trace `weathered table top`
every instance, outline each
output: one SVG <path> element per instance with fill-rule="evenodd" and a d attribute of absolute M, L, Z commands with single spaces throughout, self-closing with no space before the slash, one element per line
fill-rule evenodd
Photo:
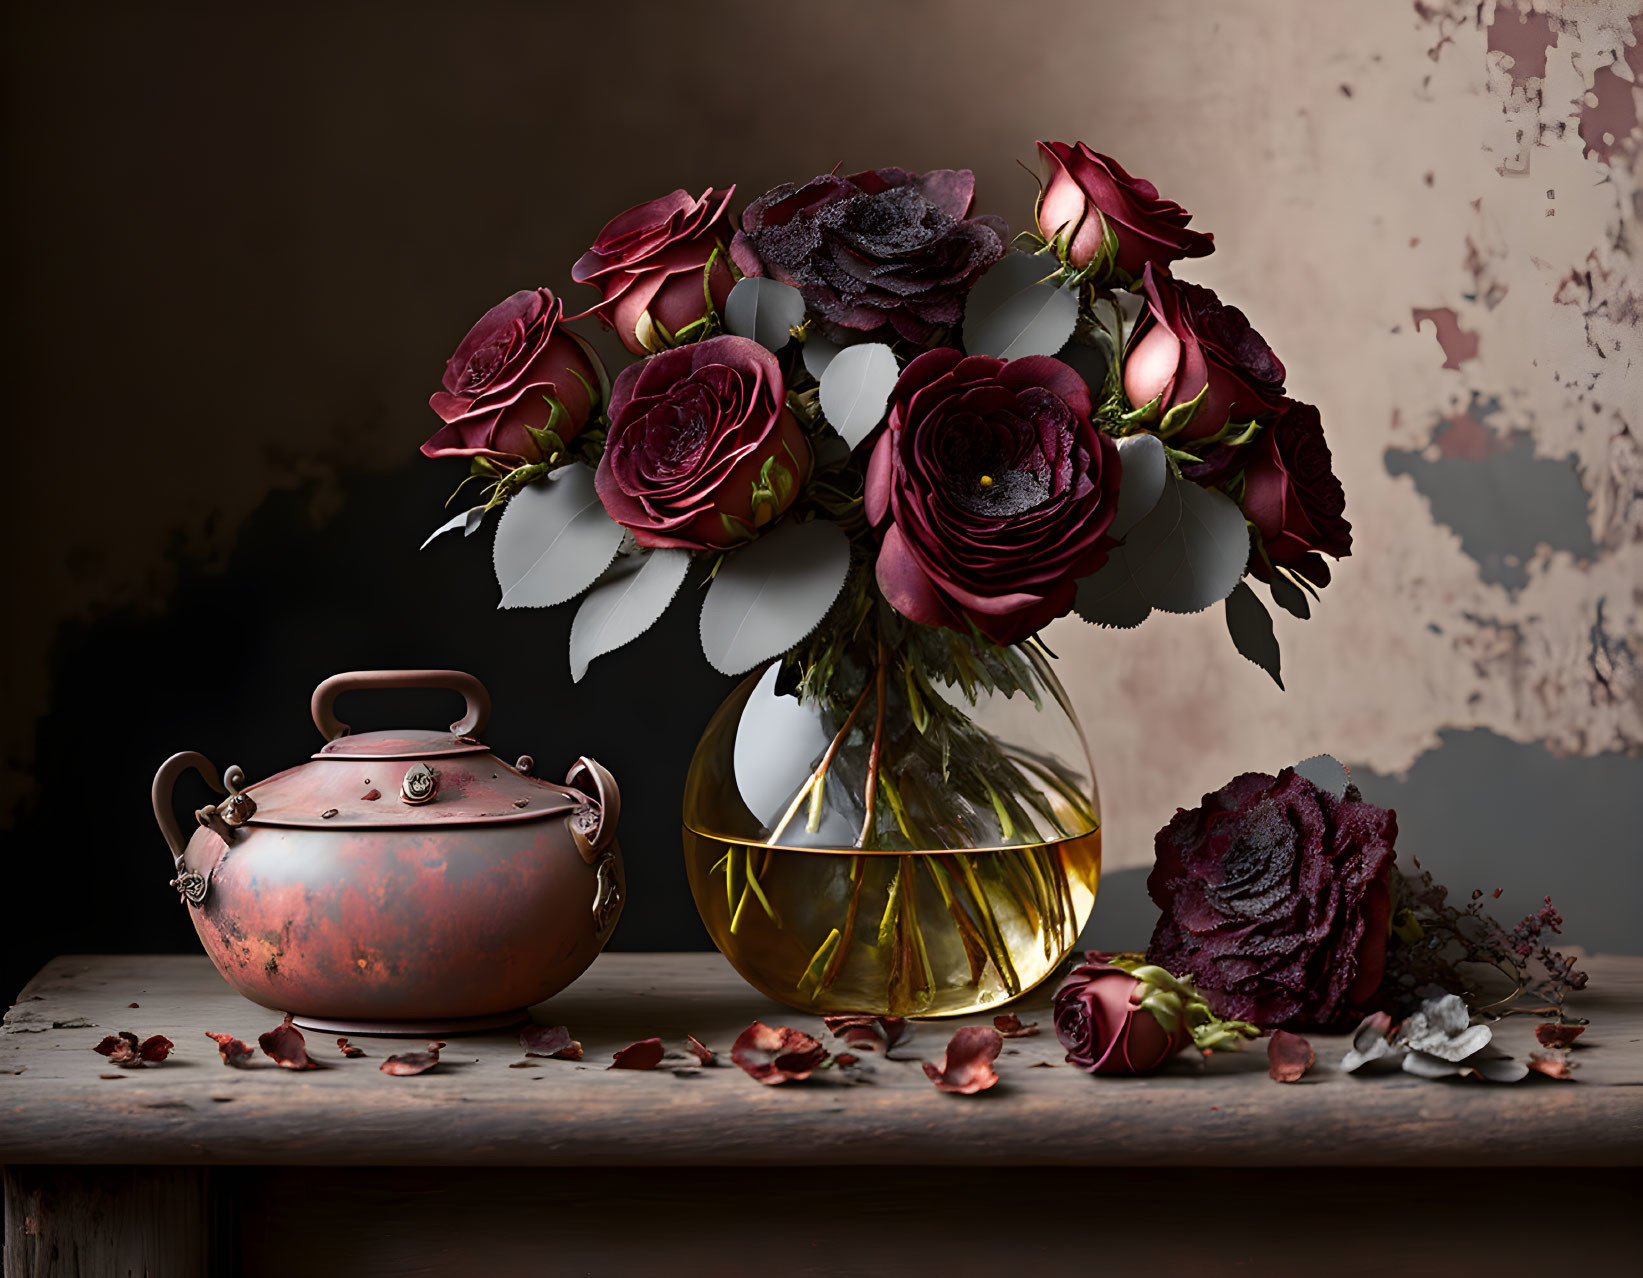
<path fill-rule="evenodd" d="M 1578 1082 L 1557 1082 L 1534 1075 L 1516 1085 L 1341 1075 L 1335 1067 L 1345 1040 L 1313 1036 L 1319 1065 L 1298 1085 L 1272 1083 L 1262 1047 L 1204 1062 L 1178 1057 L 1163 1074 L 1144 1079 L 1092 1078 L 1065 1065 L 1050 1025 L 1047 987 L 1015 1009 L 1042 1033 L 1007 1041 L 995 1089 L 972 1097 L 938 1093 L 916 1059 L 939 1057 L 958 1022 L 927 1022 L 889 1058 L 865 1055 L 855 1084 L 830 1069 L 803 1083 L 764 1087 L 727 1063 L 689 1074 L 605 1070 L 615 1049 L 654 1034 L 676 1049 L 690 1033 L 726 1056 L 736 1034 L 756 1018 L 826 1037 L 819 1022 L 773 1004 L 744 985 L 718 954 L 607 954 L 570 990 L 534 1010 L 537 1021 L 566 1024 L 587 1049 L 585 1059 L 509 1068 L 524 1056 L 512 1031 L 451 1040 L 436 1070 L 416 1077 L 388 1077 L 377 1069 L 385 1055 L 422 1046 L 417 1040 L 355 1039 L 370 1055 L 343 1060 L 330 1036 L 308 1032 L 310 1051 L 329 1068 L 293 1073 L 260 1056 L 251 1069 L 226 1069 L 205 1031 L 229 1032 L 252 1043 L 280 1018 L 238 997 L 201 956 L 97 956 L 56 958 L 26 988 L 0 1036 L 0 1163 L 560 1165 L 969 1163 L 1074 1165 L 1635 1164 L 1643 1154 L 1643 959 L 1590 959 L 1591 987 L 1574 1008 L 1592 1021 L 1576 1053 Z M 103 1035 L 121 1030 L 170 1036 L 178 1050 L 163 1066 L 121 1071 L 90 1049 Z M 1496 1038 L 1513 1055 L 1527 1056 L 1534 1022 L 1511 1017 Z"/>

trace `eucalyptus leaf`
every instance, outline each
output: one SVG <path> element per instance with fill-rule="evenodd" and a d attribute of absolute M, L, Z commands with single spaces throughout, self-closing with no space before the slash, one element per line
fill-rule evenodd
<path fill-rule="evenodd" d="M 1226 624 L 1235 646 L 1243 656 L 1266 671 L 1281 690 L 1284 686 L 1281 677 L 1280 649 L 1273 630 L 1272 619 L 1265 606 L 1246 582 L 1240 581 L 1226 599 L 1224 606 Z"/>
<path fill-rule="evenodd" d="M 748 276 L 737 282 L 727 298 L 724 314 L 725 329 L 732 334 L 752 339 L 773 352 L 781 350 L 791 340 L 791 330 L 803 322 L 805 306 L 802 294 L 791 286 L 767 277 Z"/>
<path fill-rule="evenodd" d="M 499 607 L 546 607 L 566 602 L 589 588 L 611 563 L 621 545 L 623 529 L 607 515 L 595 491 L 593 470 L 581 465 L 568 465 L 553 472 L 545 480 L 526 486 L 509 501 L 498 524 L 492 560 L 503 595 Z"/>
<path fill-rule="evenodd" d="M 1117 446 L 1121 463 L 1121 486 L 1114 519 L 1107 533 L 1114 538 L 1122 538 L 1156 506 L 1163 491 L 1168 469 L 1162 441 L 1152 434 L 1137 434 L 1119 440 Z"/>
<path fill-rule="evenodd" d="M 1269 588 L 1275 603 L 1303 621 L 1310 618 L 1310 607 L 1306 594 L 1291 579 L 1278 569 L 1274 569 L 1269 583 Z"/>
<path fill-rule="evenodd" d="M 465 536 L 472 536 L 482 524 L 487 507 L 480 505 L 458 513 L 436 528 L 418 548 L 424 549 L 443 534 L 461 528 Z"/>
<path fill-rule="evenodd" d="M 712 666 L 725 674 L 739 674 L 793 647 L 821 622 L 842 589 L 850 566 L 849 538 L 837 524 L 822 519 L 806 523 L 785 521 L 723 560 L 703 601 L 700 630 L 704 653 Z"/>
<path fill-rule="evenodd" d="M 569 634 L 569 657 L 573 682 L 583 679 L 592 660 L 637 639 L 659 619 L 676 595 L 687 574 L 691 556 L 685 549 L 663 548 L 618 558 L 589 592 L 578 609 Z"/>
<path fill-rule="evenodd" d="M 1154 508 L 1135 523 L 1122 544 L 1113 549 L 1104 568 L 1079 583 L 1075 607 L 1083 618 L 1097 624 L 1127 628 L 1140 624 L 1154 607 L 1169 612 L 1197 612 L 1225 598 L 1240 581 L 1248 559 L 1248 532 L 1241 510 L 1222 494 L 1168 475 Z"/>
<path fill-rule="evenodd" d="M 1343 797 L 1350 782 L 1348 771 L 1342 763 L 1332 755 L 1320 754 L 1308 758 L 1294 765 L 1294 771 L 1320 790 L 1327 791 L 1337 798 Z"/>
<path fill-rule="evenodd" d="M 1074 338 L 1065 343 L 1054 357 L 1074 369 L 1089 387 L 1093 402 L 1099 404 L 1104 400 L 1112 363 L 1111 338 L 1104 330 L 1096 330 L 1096 345 L 1091 345 Z"/>
<path fill-rule="evenodd" d="M 819 382 L 834 358 L 847 348 L 815 332 L 807 336 L 803 344 L 802 355 L 805 368 Z"/>
<path fill-rule="evenodd" d="M 964 323 L 964 344 L 967 354 L 1012 359 L 1033 355 L 1053 355 L 1067 343 L 1077 323 L 1077 293 L 1048 279 L 1057 269 L 1053 260 L 1013 251 L 999 260 L 974 284 L 967 299 Z"/>
<path fill-rule="evenodd" d="M 899 378 L 900 370 L 893 352 L 887 344 L 873 342 L 849 346 L 839 351 L 826 367 L 820 379 L 819 399 L 822 411 L 829 423 L 854 450 L 884 418 L 889 398 Z"/>

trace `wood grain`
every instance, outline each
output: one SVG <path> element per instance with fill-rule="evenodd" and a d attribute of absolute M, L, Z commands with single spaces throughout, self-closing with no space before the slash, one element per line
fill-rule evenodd
<path fill-rule="evenodd" d="M 453 1040 L 435 1071 L 407 1079 L 381 1075 L 377 1067 L 388 1053 L 421 1046 L 412 1040 L 358 1040 L 370 1055 L 345 1061 L 327 1036 L 308 1034 L 309 1050 L 329 1068 L 293 1074 L 262 1058 L 250 1070 L 225 1069 L 205 1031 L 227 1031 L 252 1042 L 279 1018 L 237 996 L 201 956 L 64 957 L 51 962 L 24 992 L 0 1039 L 0 1163 L 607 1165 L 949 1164 L 956 1159 L 1027 1165 L 1610 1165 L 1643 1163 L 1643 982 L 1643 959 L 1591 959 L 1592 989 L 1578 1007 L 1593 1022 L 1576 1054 L 1580 1082 L 1556 1083 L 1535 1077 L 1514 1086 L 1339 1075 L 1340 1039 L 1314 1037 L 1319 1067 L 1298 1085 L 1270 1082 L 1263 1051 L 1176 1062 L 1153 1079 L 1095 1079 L 1065 1066 L 1049 1025 L 1047 990 L 1015 1009 L 1046 1032 L 1007 1043 L 996 1089 L 974 1097 L 940 1095 L 927 1082 L 915 1057 L 938 1057 L 959 1021 L 925 1023 L 893 1059 L 866 1057 L 865 1082 L 852 1084 L 830 1069 L 806 1084 L 764 1088 L 728 1065 L 681 1077 L 669 1072 L 604 1072 L 615 1049 L 653 1034 L 680 1048 L 688 1032 L 722 1053 L 754 1018 L 824 1034 L 816 1020 L 787 1011 L 747 988 L 717 954 L 607 954 L 569 991 L 536 1009 L 537 1020 L 567 1024 L 586 1047 L 585 1060 L 507 1068 L 524 1058 L 512 1033 Z M 174 1038 L 178 1052 L 159 1068 L 117 1072 L 90 1050 L 102 1035 L 124 1029 Z M 1514 1019 L 1499 1033 L 1506 1050 L 1526 1055 L 1533 1026 Z"/>
<path fill-rule="evenodd" d="M 5 1169 L 5 1220 L 4 1273 L 7 1278 L 108 1278 L 111 1274 L 167 1278 L 208 1278 L 222 1269 L 212 1263 L 209 1171 L 199 1167 L 84 1167 L 10 1166 Z"/>

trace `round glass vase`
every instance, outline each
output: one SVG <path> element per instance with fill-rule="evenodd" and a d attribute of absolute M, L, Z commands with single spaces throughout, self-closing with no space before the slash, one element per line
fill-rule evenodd
<path fill-rule="evenodd" d="M 969 1014 L 1010 1001 L 1049 977 L 1073 946 L 1093 906 L 1100 874 L 1101 840 L 1096 782 L 1082 730 L 1047 660 L 1034 648 L 991 650 L 944 680 L 882 649 L 875 669 L 839 674 L 836 695 L 804 698 L 777 687 L 783 670 L 777 662 L 743 680 L 710 720 L 693 756 L 684 793 L 683 837 L 688 877 L 698 910 L 715 944 L 750 985 L 801 1012 L 937 1017 Z"/>

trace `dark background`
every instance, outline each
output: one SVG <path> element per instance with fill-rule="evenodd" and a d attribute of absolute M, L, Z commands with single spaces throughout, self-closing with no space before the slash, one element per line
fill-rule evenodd
<path fill-rule="evenodd" d="M 1115 155 L 1158 155 L 1155 176 L 1192 203 L 1214 187 L 1170 116 L 1137 105 L 1191 94 L 1190 82 L 1137 82 L 1116 39 L 1126 7 L 1044 3 L 999 40 L 999 6 L 968 2 L 804 6 L 639 4 L 292 5 L 258 13 L 219 6 L 6 6 L 0 66 L 7 199 L 0 203 L 5 270 L 8 593 L 4 662 L 3 1001 L 53 952 L 191 950 L 196 944 L 147 805 L 153 769 L 174 750 L 195 749 L 258 780 L 315 748 L 306 699 L 320 678 L 351 667 L 455 666 L 480 675 L 497 702 L 487 740 L 505 757 L 531 752 L 545 776 L 588 752 L 616 770 L 629 797 L 622 832 L 632 892 L 613 946 L 652 949 L 705 947 L 678 857 L 677 804 L 691 744 L 729 685 L 700 660 L 693 609 L 677 605 L 655 632 L 570 685 L 564 647 L 572 612 L 497 612 L 487 536 L 417 550 L 463 467 L 420 459 L 416 448 L 435 423 L 424 402 L 471 320 L 512 290 L 545 283 L 585 306 L 568 267 L 606 218 L 676 186 L 740 185 L 735 207 L 776 182 L 847 165 L 974 166 L 982 205 L 1023 226 L 1031 209 L 1034 136 L 1098 136 Z M 1493 873 L 1493 854 L 1573 838 L 1637 843 L 1640 775 L 1635 757 L 1557 760 L 1536 747 L 1460 732 L 1438 768 L 1382 788 L 1429 847 L 1448 847 L 1457 883 Z M 1625 948 L 1635 937 L 1636 894 L 1587 877 L 1585 935 L 1597 948 Z M 1144 942 L 1148 918 L 1134 870 L 1109 877 L 1095 923 L 1109 946 Z M 386 694 L 344 705 L 356 727 L 443 723 L 454 713 L 442 694 Z M 1504 811 L 1499 794 L 1554 791 L 1568 802 Z M 1046 55 L 1080 56 L 1080 77 L 1044 75 Z M 1247 4 L 1245 36 L 1263 29 Z"/>

